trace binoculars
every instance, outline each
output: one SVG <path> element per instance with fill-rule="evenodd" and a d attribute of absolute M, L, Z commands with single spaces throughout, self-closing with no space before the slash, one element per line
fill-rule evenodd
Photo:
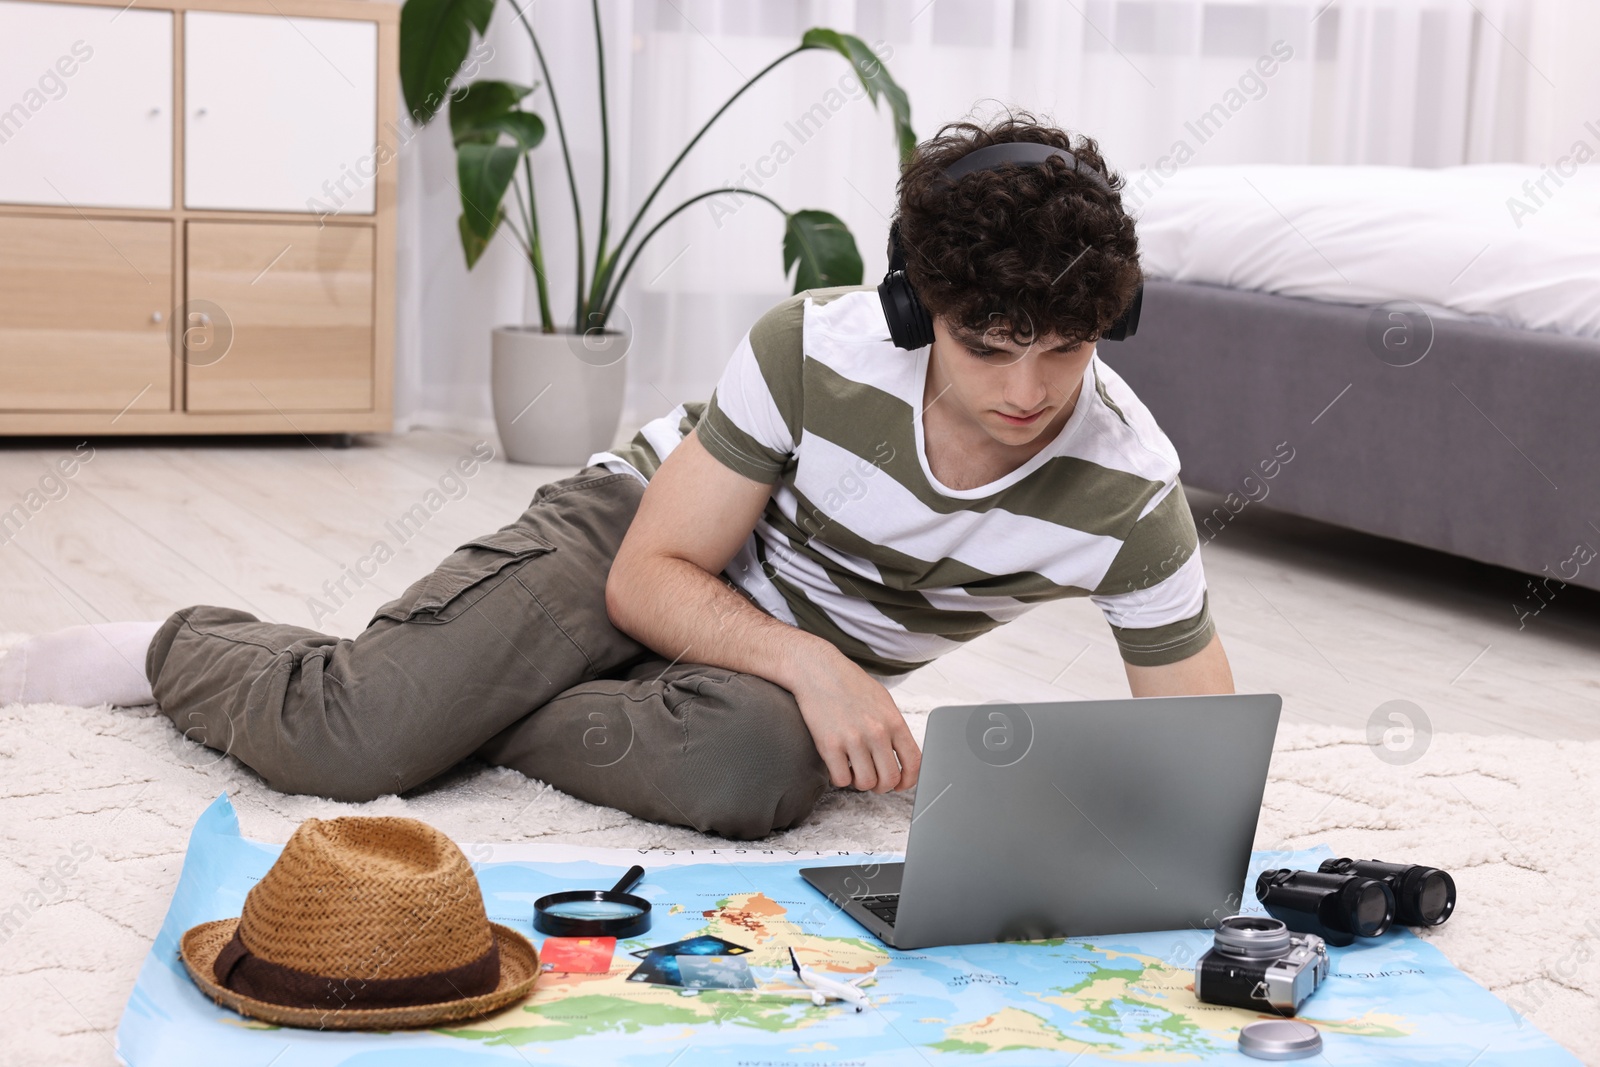
<path fill-rule="evenodd" d="M 1381 937 L 1394 924 L 1427 927 L 1443 924 L 1454 910 L 1456 888 L 1450 874 L 1432 867 L 1343 858 L 1324 861 L 1316 871 L 1279 869 L 1263 871 L 1256 884 L 1256 896 L 1270 915 L 1282 921 L 1290 931 L 1316 935 L 1332 946 L 1347 946 L 1357 938 Z"/>

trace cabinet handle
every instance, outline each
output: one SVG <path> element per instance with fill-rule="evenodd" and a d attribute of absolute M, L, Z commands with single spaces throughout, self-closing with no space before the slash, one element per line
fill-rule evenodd
<path fill-rule="evenodd" d="M 207 113 L 207 109 L 203 107 L 196 109 L 195 114 L 197 118 L 205 117 Z"/>
<path fill-rule="evenodd" d="M 164 317 L 161 311 L 152 312 L 151 319 L 152 322 L 158 324 L 162 322 Z"/>
<path fill-rule="evenodd" d="M 161 113 L 161 107 L 152 107 L 149 112 L 149 117 L 158 117 Z"/>

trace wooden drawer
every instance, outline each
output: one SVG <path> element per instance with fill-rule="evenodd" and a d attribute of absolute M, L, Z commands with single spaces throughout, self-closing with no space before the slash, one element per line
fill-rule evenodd
<path fill-rule="evenodd" d="M 373 409 L 374 337 L 374 229 L 368 225 L 190 221 L 186 231 L 188 265 L 185 340 L 186 411 L 199 412 L 367 411 Z"/>
<path fill-rule="evenodd" d="M 172 350 L 168 320 L 173 308 L 172 222 L 0 215 L 0 411 L 165 411 L 171 407 Z"/>

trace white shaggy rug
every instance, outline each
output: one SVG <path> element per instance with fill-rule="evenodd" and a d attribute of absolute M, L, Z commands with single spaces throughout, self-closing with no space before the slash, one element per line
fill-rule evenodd
<path fill-rule="evenodd" d="M 162 921 L 194 819 L 219 792 L 229 791 L 247 836 L 282 842 L 304 817 L 344 814 L 403 814 L 426 820 L 461 842 L 555 841 L 606 846 L 688 847 L 711 840 L 688 830 L 651 824 L 578 801 L 509 770 L 467 767 L 417 795 L 353 805 L 275 793 L 238 764 L 185 741 L 157 711 L 16 704 L 0 709 L 0 1030 L 0 1065 L 112 1064 L 112 1035 L 140 965 Z M 1420 860 L 1453 872 L 1461 899 L 1455 917 L 1429 936 L 1451 960 L 1589 1063 L 1600 1063 L 1600 832 L 1600 743 L 1554 743 L 1515 738 L 1441 734 L 1413 764 L 1391 767 L 1349 730 L 1282 726 L 1256 847 L 1304 847 L 1324 841 L 1341 855 Z M 834 791 L 803 826 L 772 839 L 774 847 L 903 849 L 911 798 Z M 919 738 L 929 705 L 904 707 Z"/>

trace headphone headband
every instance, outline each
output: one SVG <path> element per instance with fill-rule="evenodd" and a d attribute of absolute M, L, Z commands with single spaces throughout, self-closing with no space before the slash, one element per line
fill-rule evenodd
<path fill-rule="evenodd" d="M 974 172 L 996 169 L 1007 163 L 1040 165 L 1052 157 L 1062 158 L 1074 173 L 1086 178 L 1108 195 L 1113 192 L 1107 180 L 1092 167 L 1084 166 L 1073 153 L 1053 146 L 1031 142 L 1004 142 L 970 152 L 944 170 L 942 177 L 953 182 Z"/>

